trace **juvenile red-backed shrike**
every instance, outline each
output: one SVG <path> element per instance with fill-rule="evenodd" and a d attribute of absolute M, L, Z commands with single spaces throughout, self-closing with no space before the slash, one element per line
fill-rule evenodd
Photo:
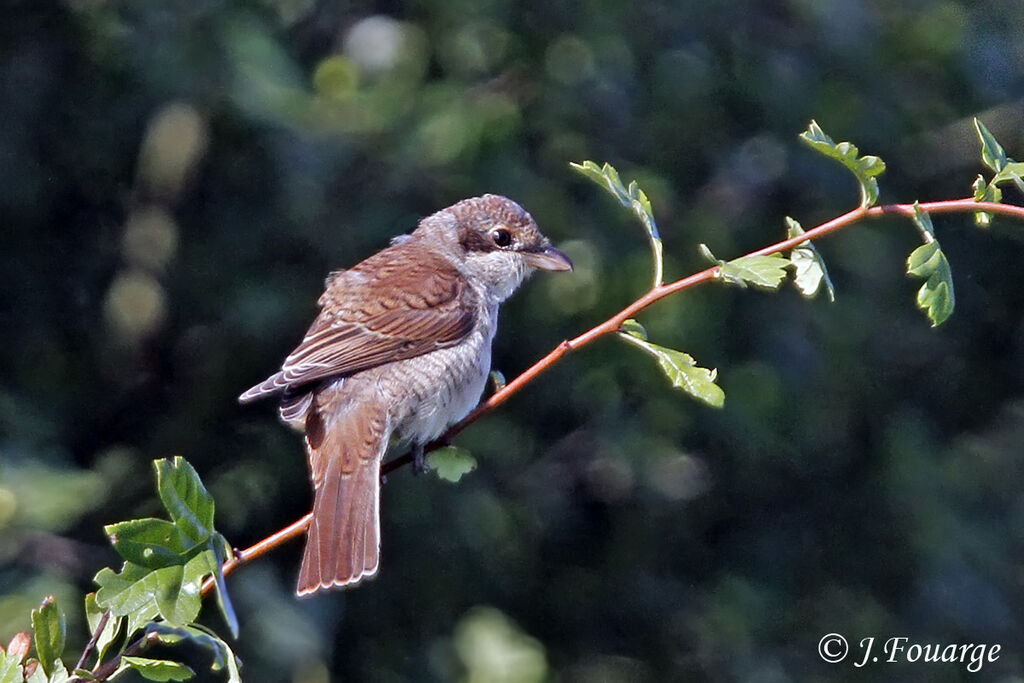
<path fill-rule="evenodd" d="M 497 194 L 465 199 L 422 220 L 411 234 L 394 239 L 392 245 L 348 270 L 332 273 L 319 300 L 321 310 L 299 345 L 285 360 L 279 372 L 239 396 L 242 403 L 273 395 L 280 397 L 280 418 L 303 431 L 315 493 L 312 518 L 296 591 L 302 596 L 323 589 L 353 585 L 378 572 L 380 539 L 379 490 L 380 465 L 392 435 L 412 444 L 422 459 L 422 447 L 474 408 L 482 394 L 489 372 L 499 304 L 509 297 L 533 270 L 571 271 L 571 261 L 542 235 L 532 217 L 516 203 Z"/>

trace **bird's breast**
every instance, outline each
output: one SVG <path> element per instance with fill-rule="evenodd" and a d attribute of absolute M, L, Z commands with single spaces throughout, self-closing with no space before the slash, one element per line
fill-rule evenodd
<path fill-rule="evenodd" d="M 496 306 L 494 311 L 483 312 L 477 324 L 468 336 L 455 345 L 385 366 L 378 380 L 378 386 L 389 406 L 396 436 L 419 443 L 424 443 L 438 437 L 451 425 L 469 413 L 478 403 L 485 387 L 491 364 L 491 345 L 496 325 Z"/>

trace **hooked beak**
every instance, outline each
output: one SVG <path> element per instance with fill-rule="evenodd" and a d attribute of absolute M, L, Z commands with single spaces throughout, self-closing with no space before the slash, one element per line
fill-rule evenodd
<path fill-rule="evenodd" d="M 528 265 L 536 269 L 552 271 L 573 271 L 573 265 L 570 259 L 562 252 L 551 246 L 544 246 L 534 251 L 522 252 L 525 259 Z"/>

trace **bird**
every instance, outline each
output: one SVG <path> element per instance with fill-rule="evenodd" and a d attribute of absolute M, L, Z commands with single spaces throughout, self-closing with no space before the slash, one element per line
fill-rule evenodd
<path fill-rule="evenodd" d="M 534 270 L 571 271 L 573 262 L 543 235 L 531 215 L 513 200 L 493 193 L 465 199 L 422 219 L 411 233 L 394 238 L 389 246 L 348 269 L 330 273 L 319 301 L 320 311 L 297 347 L 287 356 L 278 372 L 239 395 L 241 404 L 269 397 L 279 398 L 279 419 L 303 433 L 314 494 L 313 510 L 295 592 L 301 597 L 328 589 L 350 587 L 377 575 L 380 564 L 380 466 L 392 440 L 412 446 L 417 469 L 424 470 L 423 447 L 477 406 L 490 373 L 492 341 L 496 332 L 499 307 Z"/>

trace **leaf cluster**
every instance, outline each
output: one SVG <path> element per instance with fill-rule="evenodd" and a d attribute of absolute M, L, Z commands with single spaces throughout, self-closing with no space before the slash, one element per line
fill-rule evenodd
<path fill-rule="evenodd" d="M 860 156 L 858 148 L 850 142 L 835 143 L 813 119 L 807 130 L 799 137 L 812 148 L 826 156 L 837 161 L 847 168 L 857 179 L 861 192 L 861 208 L 867 208 L 877 203 L 879 192 L 877 177 L 885 171 L 886 165 L 878 156 Z"/>
<path fill-rule="evenodd" d="M 982 163 L 994 172 L 993 177 L 986 183 L 983 175 L 979 174 L 972 187 L 975 201 L 1002 202 L 1002 193 L 1001 185 L 1011 182 L 1024 194 L 1024 162 L 1018 162 L 1008 157 L 1004 149 L 987 128 L 979 119 L 974 118 L 974 126 L 981 143 L 981 153 Z M 980 211 L 975 213 L 975 222 L 980 227 L 989 227 L 992 219 L 992 213 Z"/>
<path fill-rule="evenodd" d="M 811 298 L 823 289 L 829 302 L 835 302 L 835 290 L 823 258 L 808 238 L 791 246 L 788 256 L 777 253 L 757 253 L 730 260 L 718 259 L 706 244 L 699 245 L 700 254 L 714 266 L 714 279 L 727 284 L 777 291 L 792 270 L 794 284 L 803 296 Z M 948 319 L 956 305 L 950 265 L 938 242 L 930 216 L 915 202 L 911 218 L 924 242 L 907 258 L 907 274 L 926 280 L 916 295 L 916 304 L 936 327 Z M 700 368 L 689 354 L 649 342 L 645 329 L 636 320 L 628 319 L 619 328 L 621 338 L 655 358 L 672 385 L 711 406 L 720 407 L 724 404 L 724 393 L 716 383 L 717 371 Z M 809 147 L 846 168 L 857 180 L 861 193 L 860 208 L 856 215 L 864 218 L 879 196 L 878 178 L 887 167 L 878 156 L 861 155 L 857 146 L 849 142 L 835 142 L 813 119 L 800 137 Z M 573 168 L 605 189 L 625 207 L 631 209 L 643 226 L 652 245 L 655 277 L 651 293 L 661 290 L 663 263 L 661 244 L 648 197 L 635 181 L 624 185 L 617 170 L 608 163 L 599 165 L 592 161 L 570 164 Z M 1012 182 L 1024 193 L 1024 162 L 1013 161 L 979 120 L 974 121 L 982 146 L 982 162 L 996 173 L 987 184 L 981 175 L 975 183 L 975 199 L 979 201 L 1001 201 L 1001 184 Z M 791 242 L 807 234 L 797 220 L 787 216 L 785 220 L 787 237 Z M 987 225 L 992 215 L 977 211 L 976 219 L 980 225 Z"/>
<path fill-rule="evenodd" d="M 214 529 L 214 502 L 191 465 L 181 457 L 155 461 L 158 494 L 170 519 L 146 518 L 106 525 L 105 532 L 124 562 L 119 572 L 104 567 L 95 577 L 99 590 L 85 597 L 85 613 L 93 639 L 90 647 L 97 653 L 94 669 L 78 668 L 70 674 L 61 659 L 64 650 L 66 627 L 64 616 L 51 596 L 31 615 L 36 658 L 22 666 L 10 653 L 0 653 L 0 683 L 27 681 L 31 683 L 61 683 L 73 676 L 92 681 L 100 670 L 107 681 L 131 670 L 152 681 L 183 681 L 195 675 L 191 668 L 177 661 L 139 656 L 150 643 L 176 644 L 186 640 L 207 649 L 213 654 L 212 670 L 226 672 L 230 681 L 240 681 L 238 662 L 226 642 L 204 626 L 195 623 L 201 608 L 203 582 L 212 578 L 218 606 L 232 634 L 237 637 L 238 623 L 225 587 L 222 566 L 232 551 L 223 536 Z"/>

